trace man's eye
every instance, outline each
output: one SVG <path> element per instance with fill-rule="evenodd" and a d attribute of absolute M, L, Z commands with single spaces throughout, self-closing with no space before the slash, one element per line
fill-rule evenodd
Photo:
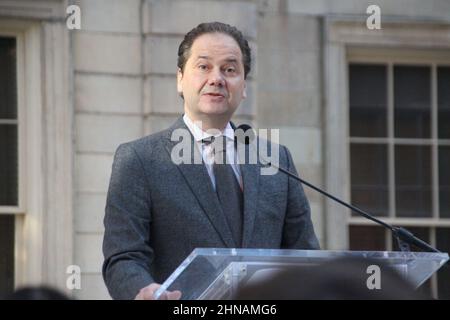
<path fill-rule="evenodd" d="M 205 65 L 200 65 L 197 67 L 201 70 L 207 70 L 208 67 Z"/>
<path fill-rule="evenodd" d="M 229 67 L 231 68 L 226 68 L 226 72 L 229 73 L 234 73 L 235 72 L 235 68 Z"/>

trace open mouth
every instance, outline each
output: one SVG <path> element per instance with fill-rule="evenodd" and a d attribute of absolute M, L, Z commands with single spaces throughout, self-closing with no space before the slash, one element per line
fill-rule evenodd
<path fill-rule="evenodd" d="M 224 95 L 219 93 L 207 93 L 203 95 L 205 95 L 215 97 L 224 97 Z"/>

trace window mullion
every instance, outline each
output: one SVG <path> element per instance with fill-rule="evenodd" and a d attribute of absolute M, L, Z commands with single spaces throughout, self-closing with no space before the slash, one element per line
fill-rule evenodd
<path fill-rule="evenodd" d="M 387 80 L 387 95 L 388 99 L 387 104 L 388 111 L 387 113 L 388 117 L 387 122 L 388 120 L 388 179 L 389 201 L 389 211 L 388 216 L 395 219 L 396 213 L 395 190 L 395 157 L 394 153 L 395 149 L 394 140 L 394 94 L 393 63 L 389 61 L 388 65 Z"/>
<path fill-rule="evenodd" d="M 431 108 L 432 106 L 431 115 L 432 121 L 431 125 L 432 131 L 431 133 L 432 137 L 432 159 L 431 163 L 432 171 L 432 214 L 434 218 L 439 218 L 439 175 L 438 168 L 439 164 L 438 153 L 438 120 L 437 81 L 437 67 L 436 63 L 432 63 L 431 82 Z"/>
<path fill-rule="evenodd" d="M 440 298 L 438 296 L 438 282 L 437 275 L 438 274 L 434 273 L 431 278 L 431 292 L 432 298 L 436 299 Z M 436 238 L 436 227 L 431 227 L 430 230 L 430 239 L 427 239 L 432 247 L 436 248 L 437 243 Z"/>
<path fill-rule="evenodd" d="M 390 230 L 385 229 L 385 239 L 386 251 L 393 251 L 393 245 L 392 234 Z"/>
<path fill-rule="evenodd" d="M 16 125 L 18 124 L 18 120 L 16 119 L 0 119 L 0 125 Z"/>

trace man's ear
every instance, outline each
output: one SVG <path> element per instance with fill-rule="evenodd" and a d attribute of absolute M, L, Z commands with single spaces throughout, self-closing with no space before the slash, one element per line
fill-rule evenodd
<path fill-rule="evenodd" d="M 182 86 L 182 76 L 183 78 L 182 70 L 179 68 L 178 67 L 177 74 L 177 91 L 179 95 L 182 95 L 183 91 Z"/>
<path fill-rule="evenodd" d="M 244 100 L 247 96 L 247 86 L 245 81 L 244 83 L 244 88 L 242 96 L 242 97 Z"/>

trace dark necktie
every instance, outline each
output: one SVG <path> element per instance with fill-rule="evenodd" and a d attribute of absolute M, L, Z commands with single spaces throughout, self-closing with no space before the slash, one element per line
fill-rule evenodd
<path fill-rule="evenodd" d="M 231 230 L 238 247 L 241 247 L 242 243 L 243 203 L 243 196 L 242 191 L 233 170 L 232 166 L 226 163 L 226 145 L 224 140 L 221 140 L 223 148 L 216 148 L 215 160 L 221 159 L 219 161 L 215 161 L 213 165 L 213 169 L 215 180 L 216 192 L 229 226 Z M 227 139 L 224 137 L 220 137 L 220 139 Z"/>

